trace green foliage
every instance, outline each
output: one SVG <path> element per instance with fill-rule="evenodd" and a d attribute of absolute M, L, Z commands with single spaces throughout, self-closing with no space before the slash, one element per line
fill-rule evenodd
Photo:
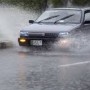
<path fill-rule="evenodd" d="M 69 0 L 0 0 L 0 3 L 5 3 L 15 5 L 21 6 L 25 8 L 31 8 L 37 10 L 44 10 L 47 6 L 48 2 L 51 2 L 52 3 L 54 7 L 66 6 L 67 5 L 67 1 Z M 72 4 L 79 6 L 81 6 L 90 5 L 90 0 L 71 0 L 72 2 Z"/>
<path fill-rule="evenodd" d="M 83 6 L 90 5 L 90 0 L 73 0 L 72 2 L 74 5 Z"/>
<path fill-rule="evenodd" d="M 52 2 L 54 7 L 62 6 L 64 4 L 63 1 L 64 0 L 51 0 L 51 2 Z"/>
<path fill-rule="evenodd" d="M 47 0 L 0 0 L 1 2 L 9 4 L 23 6 L 25 9 L 25 7 L 32 8 L 37 10 L 40 9 L 44 9 L 47 5 Z"/>
<path fill-rule="evenodd" d="M 31 4 L 32 4 L 31 7 L 33 7 L 35 9 L 41 9 L 41 10 L 46 8 L 47 6 L 47 0 L 33 0 Z"/>

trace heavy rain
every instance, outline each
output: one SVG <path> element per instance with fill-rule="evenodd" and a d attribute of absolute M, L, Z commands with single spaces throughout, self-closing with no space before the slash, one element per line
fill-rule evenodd
<path fill-rule="evenodd" d="M 28 26 L 30 25 L 29 20 L 37 20 L 38 17 L 46 10 L 54 8 L 76 8 L 80 9 L 81 8 L 85 8 L 89 7 L 90 3 L 90 1 L 86 0 L 45 0 L 37 1 L 39 0 L 32 1 L 32 0 L 25 2 L 25 0 L 21 0 L 20 2 L 16 0 L 0 0 L 1 4 L 0 5 L 0 90 L 56 90 L 89 90 L 90 88 L 90 37 L 89 33 L 90 33 L 89 29 L 87 33 L 83 33 L 81 32 L 83 29 L 83 25 L 79 33 L 76 33 L 73 35 L 70 34 L 69 38 L 65 39 L 66 40 L 59 38 L 51 47 L 47 48 L 41 47 L 20 46 L 18 42 L 18 38 L 20 37 L 20 30 L 24 31 L 24 27 Z M 56 26 L 50 26 L 48 25 L 53 25 L 52 23 L 45 23 L 49 20 L 45 20 L 47 21 L 43 23 L 41 22 L 37 23 L 36 21 L 35 24 L 36 26 L 33 26 L 34 30 L 38 23 L 40 26 L 38 31 L 46 24 L 47 26 L 43 28 L 43 32 L 45 28 L 46 29 L 48 33 L 48 28 L 52 30 L 53 27 L 57 27 L 55 29 L 59 28 L 60 23 L 56 24 L 55 25 Z M 61 27 L 63 27 L 64 21 L 62 19 L 61 23 Z M 90 24 L 85 24 L 86 27 L 90 26 Z M 67 43 L 69 39 L 72 43 Z M 40 32 L 37 33 L 40 35 L 40 34 L 45 35 Z M 69 27 L 65 22 L 65 26 Z M 34 35 L 35 34 L 33 32 L 32 35 Z M 37 38 L 39 37 L 36 33 L 37 37 Z M 52 35 L 51 33 L 48 35 Z M 87 30 L 88 28 L 84 29 Z M 76 31 L 79 30 L 78 28 Z M 33 29 L 32 31 L 35 32 Z M 67 18 L 69 17 L 67 17 L 63 18 Z"/>

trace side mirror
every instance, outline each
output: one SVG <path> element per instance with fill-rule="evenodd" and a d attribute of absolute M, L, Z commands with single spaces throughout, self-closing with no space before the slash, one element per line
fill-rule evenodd
<path fill-rule="evenodd" d="M 29 23 L 33 24 L 34 22 L 34 20 L 29 20 Z"/>

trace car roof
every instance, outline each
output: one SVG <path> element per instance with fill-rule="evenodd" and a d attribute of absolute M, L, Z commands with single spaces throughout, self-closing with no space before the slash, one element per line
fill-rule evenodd
<path fill-rule="evenodd" d="M 64 9 L 62 10 L 66 9 L 69 10 L 67 9 L 72 10 L 82 10 L 83 11 L 90 10 L 90 7 L 86 7 L 82 8 L 52 8 L 48 10 L 57 10 Z"/>

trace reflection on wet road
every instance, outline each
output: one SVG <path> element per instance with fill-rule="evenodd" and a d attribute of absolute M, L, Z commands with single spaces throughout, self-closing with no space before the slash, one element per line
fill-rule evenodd
<path fill-rule="evenodd" d="M 20 48 L 12 48 L 10 49 L 0 50 L 0 90 L 89 90 L 90 88 L 90 57 L 88 52 L 88 54 L 84 54 L 83 52 L 83 55 L 79 54 L 67 53 L 63 52 L 45 51 L 32 51 L 34 52 L 27 50 L 29 51 L 18 49 Z"/>
<path fill-rule="evenodd" d="M 0 49 L 0 90 L 90 90 L 90 52 L 85 53 L 87 52 L 82 53 L 82 51 L 87 50 L 90 48 L 90 42 L 86 40 L 86 41 L 83 39 L 81 39 L 85 41 L 85 47 L 82 49 L 80 48 L 75 49 L 77 52 L 77 49 L 78 49 L 79 52 L 71 53 L 73 52 L 65 52 L 67 51 L 62 52 L 61 50 L 59 51 L 43 51 L 35 50 L 35 51 L 18 47 L 17 43 L 17 39 L 19 35 L 19 33 L 22 27 L 24 27 L 28 22 L 28 20 L 36 18 L 38 14 L 30 10 L 31 11 L 27 11 L 14 7 L 10 6 L 0 6 L 0 21 L 1 19 L 0 25 L 0 29 L 3 36 L 7 39 L 9 39 L 14 43 L 15 47 L 6 49 Z M 78 40 L 74 40 L 77 42 L 78 42 Z M 82 46 L 81 44 L 77 46 Z"/>

